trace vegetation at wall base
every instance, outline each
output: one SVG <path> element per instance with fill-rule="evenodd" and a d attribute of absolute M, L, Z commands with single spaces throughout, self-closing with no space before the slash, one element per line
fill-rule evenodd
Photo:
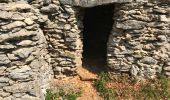
<path fill-rule="evenodd" d="M 135 100 L 170 100 L 170 79 L 165 77 L 166 76 L 160 76 L 156 79 L 151 80 L 141 81 L 142 82 L 132 80 L 130 81 L 128 77 L 124 77 L 120 78 L 117 80 L 109 80 L 108 74 L 106 73 L 102 73 L 99 75 L 99 79 L 94 82 L 94 85 L 96 89 L 99 93 L 104 99 L 105 100 L 122 100 L 126 99 Z"/>
<path fill-rule="evenodd" d="M 51 90 L 52 89 L 48 89 L 47 88 L 46 93 L 47 91 L 45 100 L 76 100 L 80 95 L 81 97 L 81 92 L 75 92 L 77 93 L 73 92 L 67 93 L 62 90 L 61 90 L 58 92 L 57 93 Z"/>
<path fill-rule="evenodd" d="M 151 80 L 147 83 L 142 85 L 141 87 L 141 91 L 139 92 L 142 92 L 144 95 L 145 99 L 150 99 L 159 100 L 164 99 L 169 100 L 170 98 L 170 85 L 169 87 L 170 83 L 170 79 L 165 77 L 166 76 L 160 76 L 157 78 L 159 79 Z"/>
<path fill-rule="evenodd" d="M 94 82 L 94 87 L 95 85 L 96 89 L 105 100 L 114 100 L 114 91 L 106 86 L 107 81 L 109 81 L 109 78 L 107 73 L 102 72 L 99 76 L 99 79 Z"/>

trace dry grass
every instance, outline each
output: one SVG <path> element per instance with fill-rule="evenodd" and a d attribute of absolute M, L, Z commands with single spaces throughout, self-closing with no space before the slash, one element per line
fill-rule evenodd
<path fill-rule="evenodd" d="M 56 89 L 53 90 L 55 91 L 63 89 L 65 92 L 58 91 L 58 93 L 57 94 L 50 91 L 49 92 L 47 96 L 49 97 L 47 98 L 56 98 L 61 97 L 68 98 L 64 100 L 170 100 L 170 79 L 161 76 L 154 80 L 150 80 L 139 82 L 140 81 L 131 80 L 131 77 L 129 77 L 125 76 L 120 78 L 120 77 L 114 80 L 109 78 L 109 75 L 105 73 L 101 73 L 98 77 L 96 81 L 91 80 L 91 79 L 87 81 L 82 81 L 80 77 L 77 77 L 79 76 L 65 78 L 64 80 L 54 80 L 54 82 L 53 84 Z M 80 72 L 84 72 L 88 77 L 91 76 L 90 72 L 86 73 L 84 70 Z M 59 99 L 45 99 L 48 100 L 61 100 Z M 100 95 L 100 96 L 98 95 L 99 93 Z M 81 96 L 80 94 L 81 92 Z"/>
<path fill-rule="evenodd" d="M 170 79 L 161 76 L 157 79 L 153 80 L 149 80 L 141 82 L 132 80 L 130 81 L 131 80 L 127 77 L 118 78 L 120 79 L 118 80 L 113 80 L 107 81 L 106 86 L 103 87 L 108 89 L 111 90 L 112 90 L 114 97 L 111 97 L 113 98 L 108 97 L 105 99 L 108 100 L 169 100 L 170 98 Z M 107 99 L 107 98 L 111 98 L 110 99 Z"/>

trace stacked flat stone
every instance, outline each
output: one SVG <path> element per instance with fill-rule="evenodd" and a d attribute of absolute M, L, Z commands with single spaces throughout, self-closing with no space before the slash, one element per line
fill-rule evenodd
<path fill-rule="evenodd" d="M 108 47 L 108 55 L 107 53 L 108 59 L 108 66 L 113 70 L 111 73 L 116 75 L 125 73 L 130 74 L 135 77 L 139 79 L 144 79 L 148 78 L 150 79 L 154 78 L 158 75 L 160 74 L 164 74 L 168 76 L 170 76 L 170 1 L 168 0 L 163 1 L 159 0 L 151 1 L 147 1 L 142 3 L 120 4 L 116 4 L 114 18 L 115 23 L 114 21 L 113 29 L 109 38 Z"/>
<path fill-rule="evenodd" d="M 19 2 L 4 3 L 0 3 L 0 100 L 43 100 L 46 89 L 49 87 L 49 82 L 52 77 L 52 70 L 49 64 L 49 61 L 50 57 L 48 54 L 47 47 L 47 43 L 44 35 L 42 29 L 40 29 L 41 17 L 42 17 L 38 9 L 37 9 L 30 5 L 26 2 L 22 1 Z"/>
<path fill-rule="evenodd" d="M 129 74 L 139 79 L 154 78 L 159 74 L 170 76 L 170 0 L 59 0 L 1 0 L 0 3 L 0 100 L 44 100 L 45 90 L 50 87 L 50 80 L 54 78 L 59 78 L 77 74 L 76 73 L 76 69 L 82 65 L 82 44 L 83 18 L 82 7 L 91 7 L 106 4 L 115 3 L 114 21 L 113 29 L 109 38 L 108 43 L 107 60 L 110 74 L 116 75 Z M 74 7 L 79 6 L 81 7 Z"/>
<path fill-rule="evenodd" d="M 81 61 L 82 55 L 81 57 L 82 51 L 82 44 L 80 36 L 81 31 L 80 30 L 81 27 L 80 24 L 82 25 L 82 21 L 76 17 L 78 17 L 77 11 L 78 12 L 79 10 L 73 7 L 66 5 L 59 5 L 61 4 L 57 1 L 51 3 L 46 5 L 40 9 L 40 12 L 43 14 L 48 15 L 48 20 L 44 25 L 43 27 L 44 33 L 48 42 L 48 50 L 51 56 L 51 60 L 50 64 L 52 65 L 55 76 L 55 78 L 60 78 L 76 74 L 75 72 L 77 67 L 80 67 L 82 63 Z"/>

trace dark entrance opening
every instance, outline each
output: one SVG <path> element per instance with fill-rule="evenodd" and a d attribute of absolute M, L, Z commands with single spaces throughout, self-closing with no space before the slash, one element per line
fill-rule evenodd
<path fill-rule="evenodd" d="M 86 8 L 85 11 L 83 23 L 84 24 L 83 37 L 83 67 L 84 67 L 91 71 L 95 73 L 100 73 L 98 72 L 105 71 L 106 69 L 106 61 L 107 47 L 107 43 L 109 35 L 112 29 L 113 23 L 113 15 L 114 5 L 105 5 L 103 6 L 99 6 L 90 8 Z"/>

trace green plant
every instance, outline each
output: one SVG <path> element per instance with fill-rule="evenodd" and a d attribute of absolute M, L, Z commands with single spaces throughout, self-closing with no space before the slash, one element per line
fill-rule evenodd
<path fill-rule="evenodd" d="M 80 95 L 81 97 L 81 92 L 73 92 L 67 93 L 62 90 L 59 90 L 59 92 L 55 93 L 50 89 L 48 89 L 47 92 L 45 100 L 59 100 L 59 98 L 62 98 L 64 100 L 76 100 Z"/>
<path fill-rule="evenodd" d="M 76 92 L 78 93 L 70 93 L 66 95 L 66 99 L 69 100 L 76 100 L 80 95 L 81 97 L 81 92 Z"/>
<path fill-rule="evenodd" d="M 143 93 L 145 97 L 145 99 L 156 99 L 156 100 L 159 98 L 157 97 L 158 95 L 156 91 L 155 86 L 156 85 L 152 84 L 148 83 L 148 84 L 142 86 L 141 90 Z"/>
<path fill-rule="evenodd" d="M 164 76 L 159 76 L 158 79 L 149 81 L 147 84 L 142 85 L 141 90 L 141 91 L 144 95 L 146 100 L 147 99 L 153 99 L 157 100 L 164 99 L 170 99 L 170 95 L 168 91 L 169 87 L 168 85 L 169 81 L 169 79 Z"/>
<path fill-rule="evenodd" d="M 168 90 L 170 88 L 169 85 L 169 80 L 170 82 L 169 78 L 167 78 L 164 76 L 160 76 L 159 78 L 158 76 L 159 82 L 159 83 L 161 86 L 160 85 L 161 90 L 160 88 L 160 95 L 164 98 L 166 98 L 170 99 L 170 94 Z"/>
<path fill-rule="evenodd" d="M 106 83 L 109 79 L 108 74 L 102 72 L 99 76 L 99 79 L 94 82 L 94 86 L 95 84 L 96 89 L 100 94 L 103 98 L 104 97 L 105 100 L 113 100 L 114 98 L 114 94 L 112 89 L 107 88 Z"/>
<path fill-rule="evenodd" d="M 58 97 L 59 99 L 59 95 L 56 94 L 58 93 L 53 93 L 51 89 L 47 89 L 46 92 L 47 92 L 46 95 L 45 100 L 57 100 Z"/>

